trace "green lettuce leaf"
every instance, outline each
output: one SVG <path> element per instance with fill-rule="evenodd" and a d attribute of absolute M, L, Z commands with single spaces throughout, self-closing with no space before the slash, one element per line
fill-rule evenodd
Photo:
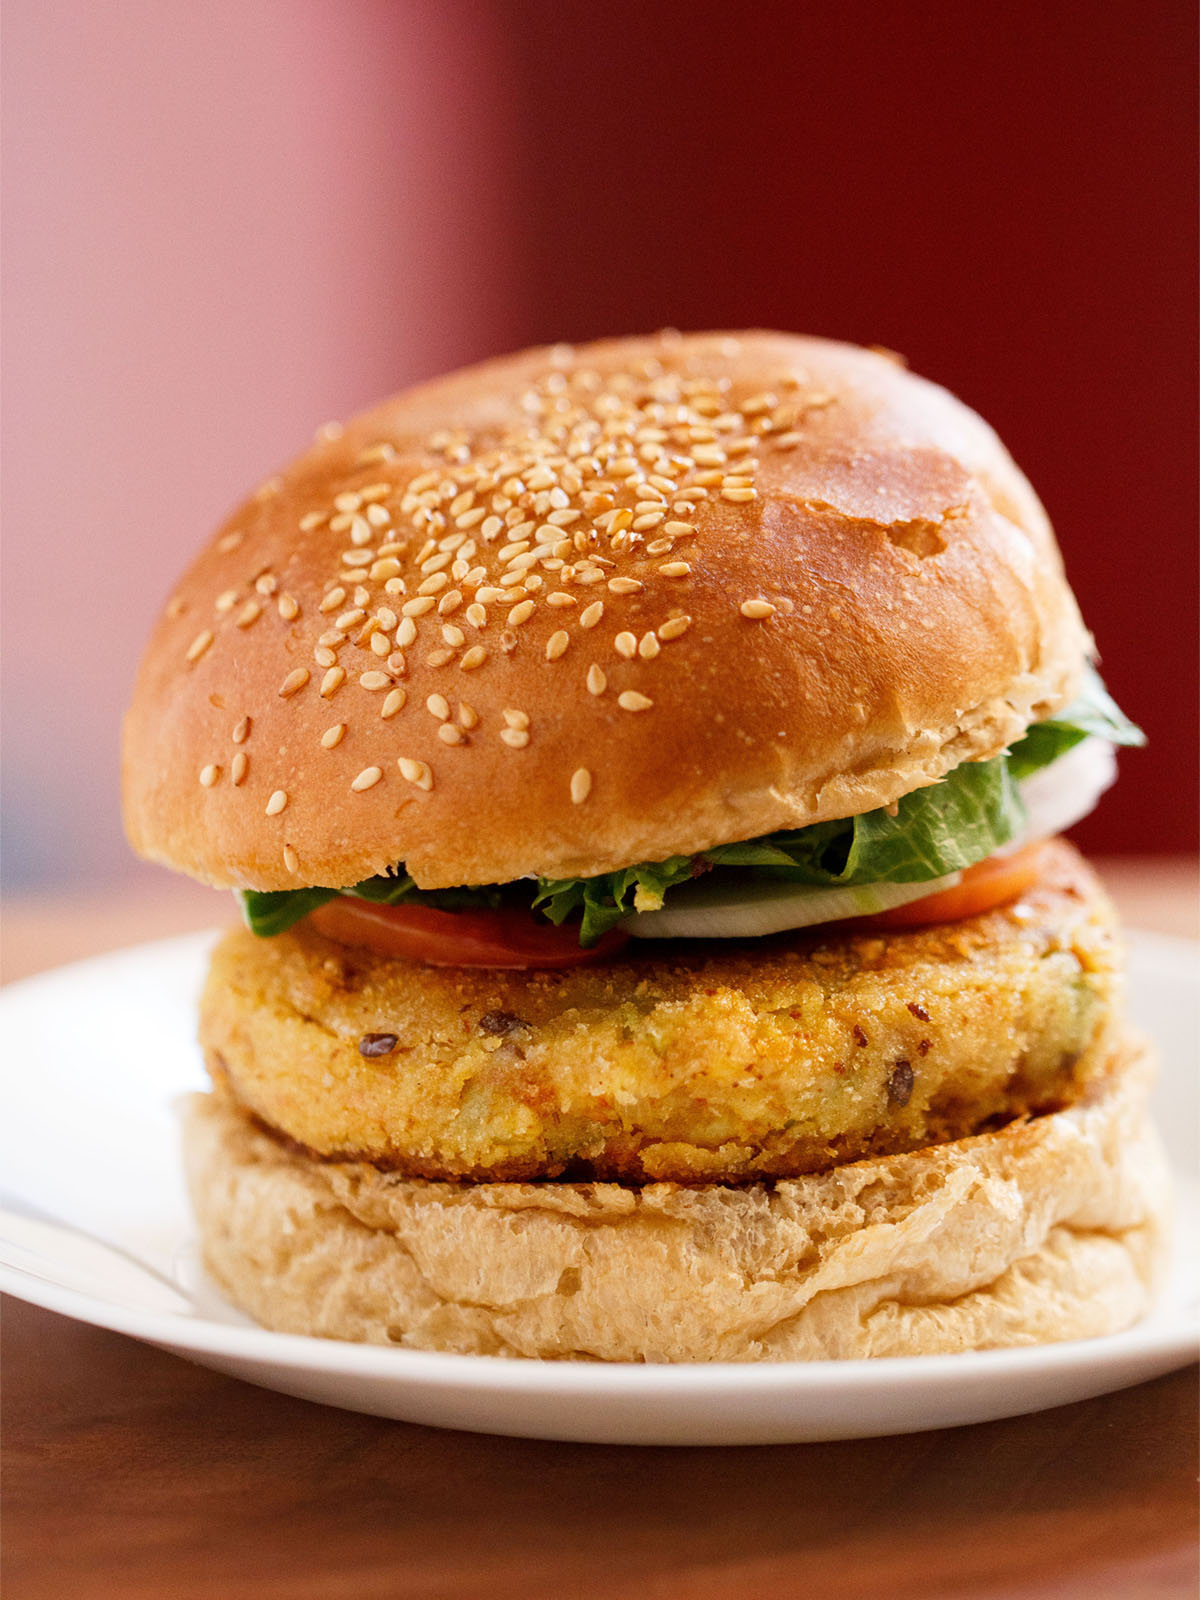
<path fill-rule="evenodd" d="M 1089 663 L 1079 697 L 1053 717 L 1031 727 L 1020 741 L 1014 744 L 1008 753 L 1011 773 L 1019 781 L 1048 765 L 1088 736 L 1101 737 L 1116 745 L 1139 746 L 1146 744 L 1145 734 L 1121 712 L 1096 671 Z"/>
<path fill-rule="evenodd" d="M 307 914 L 336 896 L 339 890 L 327 888 L 308 888 L 294 891 L 261 892 L 245 890 L 237 892 L 246 926 L 259 937 L 271 937 L 282 933 Z"/>
<path fill-rule="evenodd" d="M 991 761 L 961 765 L 939 783 L 910 793 L 890 808 L 707 850 L 698 858 L 679 856 L 586 880 L 541 880 L 534 905 L 559 924 L 581 913 L 580 943 L 587 947 L 634 909 L 655 909 L 670 888 L 695 876 L 697 867 L 808 885 L 844 886 L 880 882 L 921 882 L 944 876 L 984 858 L 1016 836 L 1025 824 L 1025 812 L 1004 756 Z"/>
<path fill-rule="evenodd" d="M 658 863 L 645 863 L 614 873 L 588 879 L 555 880 L 540 878 L 532 905 L 557 925 L 569 920 L 578 912 L 581 920 L 580 944 L 585 947 L 592 945 L 617 922 L 636 909 L 658 909 L 670 887 L 694 877 L 694 856 L 674 856 Z"/>

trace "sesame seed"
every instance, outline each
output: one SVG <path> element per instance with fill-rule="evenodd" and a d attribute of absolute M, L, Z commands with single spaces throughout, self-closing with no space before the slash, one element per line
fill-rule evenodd
<path fill-rule="evenodd" d="M 237 599 L 239 591 L 235 589 L 229 589 L 220 594 L 214 603 L 214 608 L 219 614 L 224 614 L 231 610 Z"/>
<path fill-rule="evenodd" d="M 373 633 L 370 637 L 370 649 L 379 657 L 387 657 L 391 648 L 388 636 L 381 631 Z"/>
<path fill-rule="evenodd" d="M 682 537 L 695 532 L 694 525 L 685 521 L 668 521 L 664 526 L 664 533 L 676 537 Z"/>
<path fill-rule="evenodd" d="M 387 557 L 375 560 L 369 570 L 369 576 L 372 581 L 379 582 L 398 576 L 400 572 L 400 564 L 395 557 Z"/>
<path fill-rule="evenodd" d="M 422 595 L 406 601 L 401 608 L 404 617 L 414 617 L 426 614 L 435 607 L 436 602 L 432 595 Z"/>
<path fill-rule="evenodd" d="M 607 678 L 602 668 L 597 664 L 592 663 L 588 670 L 586 684 L 589 693 L 596 697 L 605 692 L 607 685 Z"/>
<path fill-rule="evenodd" d="M 375 786 L 383 778 L 383 773 L 380 767 L 372 765 L 365 768 L 357 774 L 350 784 L 351 791 L 362 792 Z"/>
<path fill-rule="evenodd" d="M 236 787 L 243 783 L 247 774 L 249 762 L 246 752 L 239 749 L 234 755 L 231 765 L 231 776 L 232 784 Z"/>
<path fill-rule="evenodd" d="M 665 537 L 649 542 L 646 546 L 646 554 L 654 556 L 668 553 L 673 547 L 674 539 Z"/>
<path fill-rule="evenodd" d="M 361 503 L 361 499 L 358 493 L 348 491 L 337 494 L 333 502 L 335 509 L 340 512 L 349 513 L 357 511 Z"/>
<path fill-rule="evenodd" d="M 448 586 L 450 580 L 446 572 L 437 572 L 422 581 L 418 588 L 418 596 L 431 596 L 439 593 Z"/>
<path fill-rule="evenodd" d="M 632 632 L 624 631 L 614 637 L 614 647 L 618 654 L 628 659 L 632 659 L 636 655 L 637 647 L 637 638 Z"/>
<path fill-rule="evenodd" d="M 722 498 L 729 502 L 741 503 L 757 499 L 757 490 L 751 487 L 732 487 L 722 489 Z"/>
<path fill-rule="evenodd" d="M 281 618 L 286 621 L 294 621 L 299 614 L 300 608 L 297 601 L 290 594 L 282 593 L 277 600 L 277 609 Z"/>
<path fill-rule="evenodd" d="M 472 670 L 480 666 L 486 658 L 487 653 L 483 646 L 477 645 L 467 650 L 460 659 L 459 666 L 464 670 Z"/>
<path fill-rule="evenodd" d="M 615 577 L 608 580 L 607 586 L 610 592 L 620 595 L 631 594 L 642 590 L 644 586 L 641 581 L 627 577 Z"/>
<path fill-rule="evenodd" d="M 409 782 L 426 791 L 432 790 L 433 785 L 433 776 L 431 770 L 427 764 L 421 761 L 405 757 L 399 757 L 396 763 L 402 776 Z"/>
<path fill-rule="evenodd" d="M 458 721 L 463 728 L 469 730 L 475 728 L 480 720 L 477 712 L 469 703 L 459 702 Z"/>
<path fill-rule="evenodd" d="M 675 561 L 661 564 L 657 570 L 661 575 L 672 578 L 685 576 L 691 572 L 691 564 L 685 561 Z"/>
<path fill-rule="evenodd" d="M 235 530 L 223 536 L 218 540 L 216 548 L 221 553 L 228 553 L 239 547 L 244 537 L 243 532 Z"/>
<path fill-rule="evenodd" d="M 407 648 L 414 643 L 416 636 L 416 625 L 412 618 L 406 615 L 399 623 L 396 630 L 395 639 L 396 644 L 402 648 Z"/>
<path fill-rule="evenodd" d="M 764 599 L 755 598 L 743 601 L 739 608 L 742 615 L 748 619 L 757 620 L 765 619 L 774 614 L 777 608 L 772 604 Z"/>
<path fill-rule="evenodd" d="M 460 648 L 465 642 L 465 636 L 462 630 L 455 626 L 447 624 L 442 627 L 442 636 L 445 643 L 453 648 Z"/>
<path fill-rule="evenodd" d="M 339 586 L 334 588 L 327 593 L 319 604 L 318 608 L 320 612 L 327 613 L 338 609 L 346 598 L 346 592 L 344 588 Z"/>
<path fill-rule="evenodd" d="M 327 513 L 322 510 L 314 510 L 305 514 L 299 521 L 299 527 L 301 531 L 306 532 L 311 531 L 326 521 Z"/>
<path fill-rule="evenodd" d="M 351 521 L 349 529 L 351 544 L 357 547 L 367 546 L 371 541 L 372 536 L 370 523 L 363 516 L 354 516 Z M 367 559 L 364 552 L 358 559 Z"/>
<path fill-rule="evenodd" d="M 360 606 L 340 614 L 335 620 L 335 625 L 340 629 L 347 631 L 356 626 L 364 620 L 365 612 Z"/>
<path fill-rule="evenodd" d="M 236 744 L 243 744 L 248 737 L 252 726 L 252 719 L 248 716 L 243 716 L 235 726 L 232 733 L 232 741 Z"/>
<path fill-rule="evenodd" d="M 556 591 L 546 595 L 546 602 L 548 606 L 558 608 L 573 607 L 577 604 L 576 597 L 561 591 Z"/>
<path fill-rule="evenodd" d="M 603 614 L 604 606 L 602 601 L 598 600 L 588 605 L 580 614 L 579 621 L 581 628 L 588 629 L 593 627 L 600 621 Z"/>
<path fill-rule="evenodd" d="M 327 670 L 324 675 L 319 690 L 320 697 L 330 698 L 342 684 L 346 676 L 345 669 L 340 666 L 334 666 Z"/>
<path fill-rule="evenodd" d="M 535 608 L 535 602 L 527 599 L 520 602 L 509 611 L 507 618 L 508 625 L 512 627 L 518 627 L 526 621 L 533 615 Z"/>
<path fill-rule="evenodd" d="M 585 768 L 579 768 L 574 772 L 570 781 L 570 791 L 572 802 L 577 805 L 584 802 L 590 793 L 592 785 L 592 774 Z"/>
<path fill-rule="evenodd" d="M 296 668 L 286 676 L 280 686 L 278 693 L 281 698 L 289 698 L 300 690 L 309 682 L 310 674 L 306 668 Z"/>
<path fill-rule="evenodd" d="M 376 528 L 381 528 L 389 524 L 391 520 L 390 514 L 386 507 L 376 504 L 372 504 L 366 507 L 366 517 L 369 524 Z"/>
<path fill-rule="evenodd" d="M 390 691 L 383 702 L 381 709 L 381 718 L 389 719 L 400 711 L 407 702 L 407 691 L 402 687 L 398 686 Z"/>
<path fill-rule="evenodd" d="M 558 630 L 551 635 L 545 646 L 545 656 L 548 661 L 558 660 L 567 650 L 570 640 L 566 631 Z"/>
<path fill-rule="evenodd" d="M 369 691 L 377 691 L 389 687 L 392 681 L 390 676 L 387 672 L 376 670 L 368 670 L 360 675 L 358 681 L 361 687 Z"/>
<path fill-rule="evenodd" d="M 506 727 L 500 731 L 500 739 L 511 748 L 518 749 L 526 747 L 531 737 L 527 731 L 510 727 Z"/>
<path fill-rule="evenodd" d="M 487 614 L 485 606 L 476 602 L 468 606 L 465 615 L 468 622 L 476 629 L 481 629 L 485 627 L 487 622 Z"/>
<path fill-rule="evenodd" d="M 437 667 L 444 665 L 452 659 L 454 652 L 450 647 L 440 647 L 429 652 L 425 659 L 428 666 Z"/>
<path fill-rule="evenodd" d="M 653 707 L 653 701 L 637 691 L 628 690 L 621 693 L 618 697 L 618 705 L 623 709 L 634 712 L 647 710 Z"/>
<path fill-rule="evenodd" d="M 664 521 L 664 513 L 660 511 L 637 516 L 632 523 L 632 528 L 636 531 L 644 531 L 658 526 Z"/>
<path fill-rule="evenodd" d="M 211 646 L 214 641 L 214 633 L 210 630 L 204 630 L 193 639 L 186 652 L 186 658 L 189 663 L 193 663 L 201 657 Z"/>
<path fill-rule="evenodd" d="M 638 653 L 642 659 L 653 659 L 659 655 L 661 646 L 655 633 L 651 631 L 646 633 L 639 642 Z"/>
<path fill-rule="evenodd" d="M 272 817 L 282 812 L 288 804 L 288 796 L 285 791 L 277 790 L 270 795 L 265 808 L 265 814 Z"/>
<path fill-rule="evenodd" d="M 249 627 L 261 615 L 262 605 L 256 600 L 248 600 L 234 621 L 239 628 Z"/>
<path fill-rule="evenodd" d="M 463 602 L 463 596 L 460 590 L 452 589 L 443 594 L 439 600 L 437 608 L 439 615 L 450 615 L 459 609 Z"/>
<path fill-rule="evenodd" d="M 690 616 L 672 617 L 658 627 L 657 633 L 660 640 L 667 642 L 681 637 L 691 625 L 692 620 Z"/>
<path fill-rule="evenodd" d="M 450 707 L 445 697 L 439 694 L 431 694 L 426 701 L 426 707 L 429 712 L 441 720 L 447 720 L 450 715 Z"/>
<path fill-rule="evenodd" d="M 299 859 L 294 849 L 289 845 L 285 844 L 283 848 L 283 858 L 286 869 L 293 874 L 297 872 L 299 865 Z"/>
<path fill-rule="evenodd" d="M 515 729 L 524 730 L 528 729 L 530 721 L 529 715 L 524 711 L 513 708 L 503 710 L 502 715 L 507 726 Z"/>
<path fill-rule="evenodd" d="M 340 743 L 346 731 L 346 724 L 338 723 L 327 728 L 321 736 L 320 742 L 324 748 L 331 749 Z"/>
<path fill-rule="evenodd" d="M 199 776 L 200 784 L 207 788 L 213 787 L 217 782 L 221 774 L 222 769 L 219 765 L 208 764 L 201 769 Z"/>

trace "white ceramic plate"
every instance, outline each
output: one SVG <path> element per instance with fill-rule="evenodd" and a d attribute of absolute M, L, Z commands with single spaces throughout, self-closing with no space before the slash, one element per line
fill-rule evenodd
<path fill-rule="evenodd" d="M 1195 1356 L 1200 1292 L 1200 1188 L 1197 1184 L 1196 1023 L 1200 984 L 1197 945 L 1150 935 L 1134 935 L 1131 980 L 1134 1016 L 1159 1042 L 1165 1058 L 1157 1111 L 1180 1181 L 1177 1261 L 1168 1296 L 1153 1317 L 1120 1336 L 1027 1349 L 870 1361 L 693 1366 L 574 1364 L 445 1355 L 317 1340 L 261 1330 L 222 1300 L 197 1267 L 177 1155 L 176 1098 L 205 1081 L 193 1039 L 195 1002 L 212 934 L 142 946 L 47 973 L 0 991 L 0 1013 L 6 1042 L 0 1134 L 0 1288 L 48 1309 L 122 1332 L 252 1382 L 323 1403 L 436 1426 L 541 1438 L 599 1442 L 696 1445 L 790 1442 L 883 1435 L 983 1421 L 1055 1406 L 1118 1389 L 1184 1365 Z"/>

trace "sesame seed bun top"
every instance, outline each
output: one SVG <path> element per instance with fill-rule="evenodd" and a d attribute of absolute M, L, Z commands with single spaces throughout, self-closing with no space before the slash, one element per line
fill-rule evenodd
<path fill-rule="evenodd" d="M 323 428 L 312 448 L 245 502 L 187 573 L 167 605 L 144 658 L 125 728 L 124 791 L 128 834 L 138 852 L 218 885 L 273 889 L 350 884 L 402 862 L 422 887 L 592 874 L 886 805 L 964 761 L 992 756 L 1074 694 L 1088 644 L 1042 506 L 991 430 L 949 393 L 908 373 L 896 358 L 829 341 L 758 332 L 655 337 L 539 349 L 474 367 L 402 394 L 344 425 Z"/>

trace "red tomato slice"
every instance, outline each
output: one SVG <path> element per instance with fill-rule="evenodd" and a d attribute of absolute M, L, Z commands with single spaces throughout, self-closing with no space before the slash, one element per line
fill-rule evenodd
<path fill-rule="evenodd" d="M 1026 847 L 1010 855 L 990 857 L 964 870 L 960 882 L 947 890 L 876 914 L 867 919 L 874 926 L 903 928 L 955 921 L 980 914 L 1014 899 L 1038 880 L 1043 868 L 1045 845 L 1044 841 Z"/>
<path fill-rule="evenodd" d="M 613 929 L 591 948 L 580 948 L 577 926 L 558 927 L 520 910 L 444 911 L 417 905 L 388 906 L 341 896 L 312 911 L 305 920 L 319 933 L 340 943 L 368 948 L 379 954 L 439 966 L 506 969 L 563 968 L 609 958 L 627 941 L 627 936 Z"/>

